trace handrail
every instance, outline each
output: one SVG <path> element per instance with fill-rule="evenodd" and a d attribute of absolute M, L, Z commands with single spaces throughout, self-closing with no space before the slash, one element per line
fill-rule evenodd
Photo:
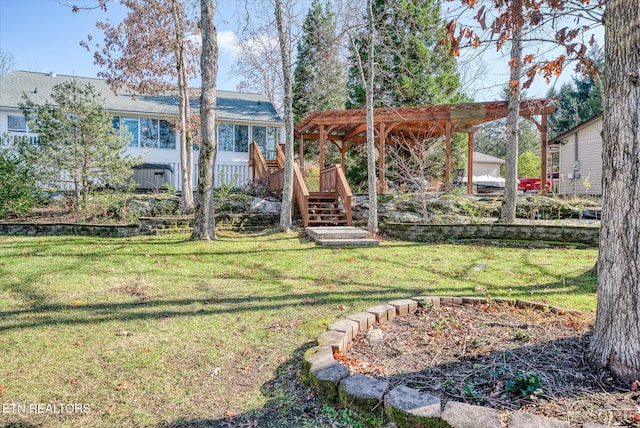
<path fill-rule="evenodd" d="M 256 176 L 261 178 L 269 175 L 269 169 L 267 165 L 266 161 L 257 143 L 255 141 L 250 144 L 249 157 L 249 166 L 253 167 L 253 173 L 254 181 Z"/>
<path fill-rule="evenodd" d="M 352 224 L 352 219 L 351 204 L 352 194 L 344 173 L 340 165 L 332 165 L 320 171 L 320 192 L 337 192 L 342 201 L 348 226 Z"/>
<path fill-rule="evenodd" d="M 294 184 L 293 188 L 294 194 L 294 200 L 297 201 L 301 216 L 303 221 L 303 225 L 305 228 L 308 227 L 309 217 L 309 198 L 310 194 L 307 188 L 301 171 L 299 167 L 296 163 L 293 163 L 294 175 Z"/>
<path fill-rule="evenodd" d="M 298 165 L 294 163 L 293 166 L 293 201 L 291 202 L 297 203 L 303 222 L 304 228 L 308 227 L 309 217 L 309 198 L 310 194 L 303 178 L 302 173 Z M 281 195 L 284 185 L 284 167 L 273 173 L 269 176 L 268 187 L 270 192 L 274 192 Z"/>
<path fill-rule="evenodd" d="M 285 164 L 285 158 L 286 160 L 285 153 L 285 145 L 283 144 L 276 144 L 276 159 L 278 164 L 278 168 L 284 168 Z"/>

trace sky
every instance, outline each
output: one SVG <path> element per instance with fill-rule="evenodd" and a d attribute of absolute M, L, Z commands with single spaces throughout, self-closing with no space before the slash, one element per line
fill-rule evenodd
<path fill-rule="evenodd" d="M 101 68 L 93 64 L 93 55 L 80 45 L 80 41 L 86 40 L 88 34 L 92 34 L 95 41 L 102 41 L 102 32 L 95 27 L 97 21 L 109 20 L 115 23 L 120 22 L 126 14 L 125 9 L 115 2 L 108 4 L 107 12 L 99 10 L 81 10 L 75 15 L 70 8 L 54 0 L 0 0 L 0 49 L 13 55 L 16 61 L 15 70 L 43 72 L 54 72 L 59 75 L 66 75 L 84 77 L 96 77 Z M 219 8 L 216 12 L 216 24 L 218 32 L 219 56 L 218 89 L 234 91 L 239 82 L 238 78 L 231 76 L 230 72 L 238 48 L 234 30 L 237 22 L 235 4 L 233 0 L 218 0 Z M 95 0 L 64 0 L 65 3 L 83 6 L 96 5 Z"/>
<path fill-rule="evenodd" d="M 82 10 L 75 14 L 67 7 L 54 0 L 0 0 L 0 49 L 13 55 L 16 61 L 14 69 L 19 70 L 42 72 L 54 72 L 58 74 L 85 77 L 96 77 L 101 68 L 93 64 L 92 54 L 79 45 L 80 41 L 86 40 L 88 34 L 94 35 L 96 40 L 102 40 L 102 32 L 94 27 L 97 21 L 107 19 L 117 24 L 125 15 L 124 9 L 117 2 L 109 3 L 107 14 L 100 10 Z M 231 74 L 231 69 L 238 51 L 236 32 L 237 25 L 236 0 L 217 0 L 216 21 L 220 49 L 218 79 L 218 89 L 235 91 L 240 79 Z M 507 59 L 501 54 L 489 49 L 485 57 L 485 67 L 473 78 L 468 77 L 469 83 L 468 87 L 476 90 L 471 94 L 478 101 L 487 101 L 501 98 L 501 92 L 508 79 Z M 544 83 L 543 79 L 537 78 L 532 88 L 527 91 L 527 97 L 544 97 L 551 86 Z M 562 83 L 570 80 L 574 73 L 570 66 L 562 75 L 559 81 L 554 79 L 550 84 L 558 87 Z M 68 4 L 87 5 L 96 5 L 95 0 L 60 0 Z M 602 35 L 597 34 L 601 44 Z"/>

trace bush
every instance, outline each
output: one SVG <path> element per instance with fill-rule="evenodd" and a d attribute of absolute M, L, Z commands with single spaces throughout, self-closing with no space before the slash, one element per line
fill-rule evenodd
<path fill-rule="evenodd" d="M 30 212 L 36 204 L 38 199 L 38 190 L 35 180 L 33 171 L 25 162 L 15 155 L 7 151 L 0 150 L 0 219 L 5 218 L 10 214 L 25 214 Z"/>

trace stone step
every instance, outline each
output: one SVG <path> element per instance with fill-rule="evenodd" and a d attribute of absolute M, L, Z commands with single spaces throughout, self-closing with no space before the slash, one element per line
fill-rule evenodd
<path fill-rule="evenodd" d="M 344 239 L 362 239 L 369 238 L 369 232 L 352 226 L 342 226 L 340 227 L 307 227 L 306 230 L 307 234 L 313 239 L 337 240 Z"/>
<path fill-rule="evenodd" d="M 362 247 L 379 246 L 379 241 L 375 239 L 366 238 L 368 239 L 361 238 L 359 239 L 314 239 L 314 242 L 324 246 L 343 247 Z"/>

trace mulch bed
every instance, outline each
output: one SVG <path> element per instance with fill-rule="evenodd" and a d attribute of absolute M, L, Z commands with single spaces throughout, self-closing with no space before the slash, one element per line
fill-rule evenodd
<path fill-rule="evenodd" d="M 629 386 L 617 385 L 608 374 L 593 372 L 585 359 L 594 320 L 593 314 L 558 314 L 543 310 L 517 308 L 504 304 L 484 304 L 434 308 L 420 308 L 416 314 L 404 316 L 359 334 L 345 354 L 336 357 L 353 371 L 379 378 L 386 378 L 392 386 L 405 385 L 439 397 L 442 401 L 455 400 L 497 409 L 503 418 L 508 419 L 510 411 L 519 410 L 569 421 L 573 427 L 589 421 L 614 426 L 640 427 L 640 391 L 631 391 Z"/>

